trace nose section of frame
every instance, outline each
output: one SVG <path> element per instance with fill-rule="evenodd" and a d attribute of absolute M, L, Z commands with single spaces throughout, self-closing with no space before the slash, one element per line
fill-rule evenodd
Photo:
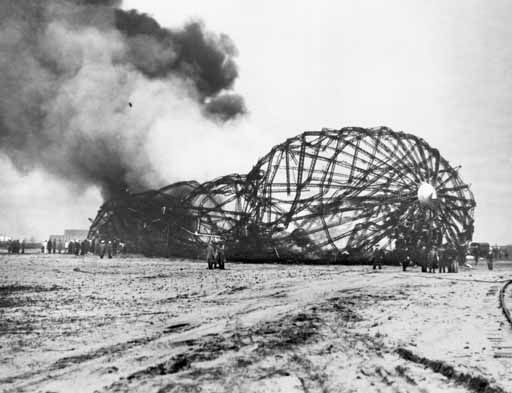
<path fill-rule="evenodd" d="M 429 207 L 433 207 L 437 198 L 437 194 L 436 190 L 431 184 L 424 182 L 419 185 L 417 193 L 417 196 L 419 203 L 423 206 Z"/>

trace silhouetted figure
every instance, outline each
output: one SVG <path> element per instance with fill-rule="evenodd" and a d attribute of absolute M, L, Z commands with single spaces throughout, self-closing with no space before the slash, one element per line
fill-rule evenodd
<path fill-rule="evenodd" d="M 81 255 L 86 256 L 88 254 L 89 250 L 89 241 L 86 239 L 85 239 L 81 242 L 81 246 L 80 253 Z"/>
<path fill-rule="evenodd" d="M 109 260 L 110 259 L 112 258 L 112 254 L 113 250 L 112 241 L 109 240 L 107 243 L 106 248 L 106 252 L 108 256 Z"/>
<path fill-rule="evenodd" d="M 378 269 L 382 269 L 382 262 L 384 255 L 384 251 L 380 249 L 377 247 L 376 246 L 373 255 L 373 269 L 375 270 L 377 267 L 378 265 Z"/>
<path fill-rule="evenodd" d="M 11 244 L 11 253 L 15 254 L 19 254 L 20 250 L 20 244 L 19 240 L 13 240 Z"/>
<path fill-rule="evenodd" d="M 47 248 L 47 253 L 50 254 L 51 254 L 52 246 L 52 239 L 50 238 L 47 242 L 46 246 Z"/>
<path fill-rule="evenodd" d="M 101 240 L 100 244 L 99 245 L 99 255 L 102 260 L 105 254 L 106 248 L 105 240 Z"/>
<path fill-rule="evenodd" d="M 444 247 L 439 250 L 438 254 L 439 266 L 439 273 L 444 273 L 447 271 L 449 264 L 449 254 L 447 248 L 448 247 Z"/>
<path fill-rule="evenodd" d="M 428 254 L 428 264 L 429 272 L 431 273 L 435 273 L 439 260 L 439 256 L 437 250 L 435 246 L 430 249 L 430 250 Z"/>

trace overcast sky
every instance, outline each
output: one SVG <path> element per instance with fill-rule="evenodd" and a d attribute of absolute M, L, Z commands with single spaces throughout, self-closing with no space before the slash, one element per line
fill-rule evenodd
<path fill-rule="evenodd" d="M 240 75 L 234 89 L 245 97 L 250 113 L 246 120 L 228 129 L 214 138 L 222 147 L 222 158 L 197 147 L 197 138 L 184 142 L 181 154 L 166 159 L 164 154 L 158 155 L 159 167 L 183 165 L 183 170 L 169 172 L 169 182 L 194 178 L 200 181 L 232 172 L 246 172 L 274 145 L 303 131 L 350 126 L 386 126 L 421 136 L 455 166 L 460 164 L 462 180 L 471 184 L 477 203 L 474 240 L 512 244 L 512 188 L 510 182 L 512 134 L 512 26 L 509 22 L 512 6 L 511 1 L 321 1 L 270 1 L 244 2 L 233 0 L 199 1 L 125 0 L 123 8 L 133 8 L 152 14 L 163 26 L 172 27 L 191 19 L 202 19 L 209 30 L 229 34 L 238 48 Z M 71 227 L 87 228 L 87 217 L 94 217 L 102 199 L 96 189 L 75 195 L 58 181 L 38 171 L 22 176 L 16 173 L 7 160 L 0 158 L 4 185 L 0 201 L 0 232 L 42 237 Z M 155 149 L 166 147 L 156 144 Z"/>

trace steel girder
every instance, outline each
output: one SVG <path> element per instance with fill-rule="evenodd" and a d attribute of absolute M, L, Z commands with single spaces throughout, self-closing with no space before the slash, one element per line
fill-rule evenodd
<path fill-rule="evenodd" d="M 147 239 L 149 243 L 166 242 L 168 248 L 159 254 L 195 256 L 212 237 L 219 236 L 225 239 L 229 257 L 239 259 L 282 259 L 333 260 L 344 250 L 364 252 L 377 245 L 391 247 L 399 237 L 415 248 L 445 243 L 456 246 L 472 239 L 475 202 L 469 187 L 460 178 L 458 170 L 422 139 L 415 136 L 383 127 L 370 129 L 352 127 L 336 130 L 310 131 L 289 139 L 274 148 L 256 164 L 247 175 L 228 175 L 200 185 L 193 182 L 177 183 L 156 191 L 150 191 L 107 202 L 103 205 L 91 228 L 91 235 Z M 423 184 L 429 184 L 437 195 L 428 205 L 422 204 L 418 197 L 418 189 Z"/>

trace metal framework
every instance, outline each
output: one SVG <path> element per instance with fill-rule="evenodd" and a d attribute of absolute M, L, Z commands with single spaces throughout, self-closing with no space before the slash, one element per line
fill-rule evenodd
<path fill-rule="evenodd" d="M 101 208 L 90 229 L 90 236 L 116 237 L 132 243 L 135 248 L 152 254 L 197 257 L 210 238 L 220 236 L 225 240 L 228 258 L 244 260 L 272 259 L 333 260 L 343 251 L 365 253 L 375 246 L 393 248 L 398 239 L 412 248 L 444 243 L 457 246 L 472 239 L 475 201 L 469 187 L 460 180 L 458 170 L 422 139 L 410 134 L 395 132 L 385 127 L 370 129 L 350 128 L 305 132 L 276 146 L 254 166 L 248 175 L 229 175 L 200 185 L 193 182 L 177 183 L 156 191 L 149 191 L 106 202 Z"/>

